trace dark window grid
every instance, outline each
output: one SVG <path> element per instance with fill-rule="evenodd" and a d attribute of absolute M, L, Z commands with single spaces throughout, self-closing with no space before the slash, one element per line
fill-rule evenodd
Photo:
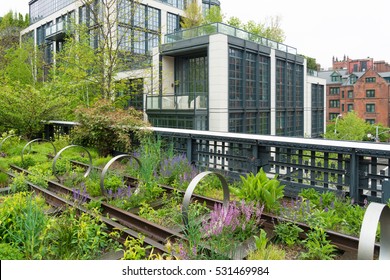
<path fill-rule="evenodd" d="M 167 14 L 167 34 L 172 33 L 179 29 L 179 16 L 174 14 L 168 13 Z"/>
<path fill-rule="evenodd" d="M 246 113 L 245 118 L 245 133 L 254 134 L 256 133 L 256 128 L 257 114 L 253 112 L 249 113 Z"/>
<path fill-rule="evenodd" d="M 333 87 L 331 88 L 330 89 L 330 94 L 332 95 L 336 95 L 340 94 L 340 88 L 336 87 L 338 88 Z"/>
<path fill-rule="evenodd" d="M 229 132 L 240 133 L 244 132 L 243 131 L 243 113 L 230 113 L 229 116 Z"/>
<path fill-rule="evenodd" d="M 366 112 L 370 113 L 374 113 L 375 111 L 375 104 L 366 104 Z"/>
<path fill-rule="evenodd" d="M 284 135 L 285 131 L 285 112 L 277 112 L 276 115 L 276 135 L 280 136 Z"/>
<path fill-rule="evenodd" d="M 120 24 L 127 25 L 138 28 L 143 31 L 148 32 L 153 32 L 160 33 L 161 23 L 160 17 L 161 15 L 160 10 L 152 7 L 140 4 L 136 4 L 133 11 L 132 4 L 128 1 L 122 1 L 118 4 L 119 8 L 118 17 L 118 21 Z"/>
<path fill-rule="evenodd" d="M 369 98 L 374 98 L 375 96 L 375 90 L 366 90 L 366 97 Z"/>
<path fill-rule="evenodd" d="M 330 100 L 329 103 L 329 107 L 332 108 L 339 108 L 340 106 L 340 101 L 338 100 Z"/>
<path fill-rule="evenodd" d="M 269 126 L 270 120 L 270 114 L 268 113 L 259 113 L 258 132 L 260 134 L 270 134 L 270 130 Z"/>

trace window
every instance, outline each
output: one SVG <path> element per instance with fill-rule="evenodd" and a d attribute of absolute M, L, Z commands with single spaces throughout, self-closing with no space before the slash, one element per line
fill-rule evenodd
<path fill-rule="evenodd" d="M 229 116 L 229 132 L 237 133 L 241 133 L 243 132 L 243 128 L 244 122 L 243 124 L 244 114 L 242 113 L 230 113 Z"/>
<path fill-rule="evenodd" d="M 342 106 L 342 112 L 346 111 L 345 110 L 345 104 L 340 105 Z"/>
<path fill-rule="evenodd" d="M 348 107 L 348 112 L 354 111 L 353 110 L 353 104 L 348 104 L 347 107 L 348 105 L 347 109 Z"/>
<path fill-rule="evenodd" d="M 330 100 L 329 105 L 330 108 L 339 108 L 340 106 L 340 101 L 338 100 Z"/>
<path fill-rule="evenodd" d="M 375 111 L 375 104 L 366 104 L 366 112 L 370 113 L 374 113 Z"/>
<path fill-rule="evenodd" d="M 329 120 L 332 121 L 336 120 L 337 116 L 338 118 L 339 113 L 330 113 L 329 116 Z"/>
<path fill-rule="evenodd" d="M 330 88 L 330 94 L 332 95 L 336 95 L 340 94 L 340 88 L 338 87 L 333 87 L 335 88 Z"/>
<path fill-rule="evenodd" d="M 348 93 L 348 98 L 352 99 L 353 97 L 353 90 L 349 90 Z"/>
<path fill-rule="evenodd" d="M 350 78 L 350 82 L 351 84 L 355 84 L 357 80 L 357 76 L 353 75 L 351 75 Z"/>
<path fill-rule="evenodd" d="M 366 77 L 365 79 L 366 83 L 375 83 L 376 81 L 376 77 Z"/>
<path fill-rule="evenodd" d="M 179 24 L 179 16 L 174 14 L 168 13 L 167 14 L 167 34 L 173 33 L 174 32 L 179 29 L 180 25 Z"/>
<path fill-rule="evenodd" d="M 246 63 L 245 61 L 246 66 L 245 68 L 246 80 L 245 87 L 246 85 L 245 92 L 245 98 L 246 104 L 244 105 L 248 108 L 255 108 L 256 106 L 256 67 L 257 57 L 255 54 L 251 53 L 246 53 Z"/>
<path fill-rule="evenodd" d="M 366 97 L 369 98 L 374 98 L 375 96 L 375 90 L 366 90 Z"/>
<path fill-rule="evenodd" d="M 242 108 L 243 104 L 243 70 L 244 72 L 243 65 L 243 51 L 231 48 L 229 50 L 229 108 Z M 229 131 L 232 132 L 237 132 L 235 131 Z"/>
<path fill-rule="evenodd" d="M 341 77 L 338 75 L 336 74 L 331 76 L 331 81 L 333 82 L 337 82 L 341 81 Z"/>
<path fill-rule="evenodd" d="M 366 119 L 366 122 L 371 125 L 374 124 L 375 124 L 375 119 Z"/>
<path fill-rule="evenodd" d="M 344 91 L 342 91 L 342 98 L 344 98 Z"/>

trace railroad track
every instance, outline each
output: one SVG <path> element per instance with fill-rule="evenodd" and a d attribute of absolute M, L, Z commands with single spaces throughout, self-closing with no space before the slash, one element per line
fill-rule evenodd
<path fill-rule="evenodd" d="M 153 223 L 134 214 L 117 208 L 104 202 L 101 202 L 102 213 L 100 217 L 103 222 L 106 223 L 109 229 L 119 229 L 122 234 L 121 238 L 122 242 L 129 236 L 135 238 L 139 238 L 139 233 L 145 236 L 144 242 L 145 246 L 153 246 L 153 253 L 166 254 L 171 254 L 165 247 L 165 243 L 169 240 L 175 241 L 182 240 L 186 241 L 186 238 L 180 233 Z M 92 215 L 96 215 L 78 203 L 63 198 L 67 196 L 73 197 L 73 190 L 54 181 L 48 180 L 48 188 L 46 189 L 28 182 L 27 182 L 29 186 L 33 191 L 42 195 L 50 205 L 56 208 L 74 207 L 80 212 L 84 212 Z M 29 174 L 30 172 L 12 164 L 10 167 L 12 171 Z M 90 202 L 92 199 L 88 197 L 84 196 L 79 198 L 86 202 Z M 13 173 L 7 171 L 2 171 L 11 177 L 15 177 Z"/>
<path fill-rule="evenodd" d="M 157 252 L 162 253 L 167 253 L 164 245 L 167 240 L 177 241 L 182 240 L 187 240 L 181 232 L 166 228 L 146 220 L 133 213 L 119 209 L 108 204 L 109 203 L 101 202 L 103 210 L 102 214 L 110 217 L 111 219 L 104 218 L 110 223 L 113 223 L 111 228 L 122 228 L 129 231 L 127 234 L 137 239 L 140 232 L 146 236 L 145 243 L 156 248 Z M 341 259 L 357 259 L 357 255 L 359 242 L 358 238 L 332 231 L 325 231 L 330 241 L 337 247 L 341 254 Z M 267 232 L 272 233 L 275 225 L 279 222 L 284 220 L 279 217 L 263 212 L 262 217 L 264 221 L 263 225 Z M 73 190 L 58 183 L 53 181 L 48 181 L 49 185 L 49 191 L 66 195 L 73 195 Z M 222 201 L 205 197 L 199 195 L 193 194 L 192 199 L 205 204 L 212 209 L 216 203 L 222 204 Z M 177 192 L 184 195 L 184 191 L 176 189 L 170 186 L 160 185 L 167 193 Z M 294 222 L 303 230 L 301 237 L 304 238 L 306 233 L 311 229 L 306 224 Z M 132 186 L 137 187 L 137 178 L 125 177 L 126 181 Z M 11 165 L 11 169 L 17 172 L 29 172 L 17 166 Z M 380 246 L 376 243 L 375 248 L 375 256 L 379 255 Z M 72 162 L 80 166 L 87 166 L 78 162 Z M 88 202 L 92 199 L 85 197 L 84 199 Z M 57 201 L 57 198 L 49 198 L 47 199 Z M 116 219 L 113 222 L 112 218 Z M 88 211 L 84 209 L 83 211 Z"/>

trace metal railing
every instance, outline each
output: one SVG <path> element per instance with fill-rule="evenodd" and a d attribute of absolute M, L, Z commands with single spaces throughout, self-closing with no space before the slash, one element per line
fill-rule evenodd
<path fill-rule="evenodd" d="M 149 110 L 189 110 L 193 111 L 198 110 L 206 110 L 208 107 L 208 99 L 206 93 L 191 93 L 193 94 L 179 95 L 174 94 L 152 95 L 146 95 L 146 109 Z"/>
<path fill-rule="evenodd" d="M 333 191 L 350 196 L 356 202 L 363 204 L 365 200 L 386 203 L 390 197 L 390 178 L 389 174 L 390 160 L 390 145 L 367 142 L 355 142 L 315 139 L 259 135 L 211 132 L 163 128 L 151 128 L 157 135 L 172 142 L 176 151 L 185 154 L 189 160 L 201 170 L 209 170 L 221 172 L 226 176 L 233 179 L 251 172 L 256 173 L 262 168 L 271 176 L 277 175 L 285 186 L 285 194 L 292 196 L 296 195 L 303 188 L 313 188 L 319 191 Z"/>
<path fill-rule="evenodd" d="M 312 188 L 318 191 L 333 191 L 350 196 L 355 202 L 363 204 L 366 200 L 372 202 L 387 203 L 390 198 L 390 145 L 382 143 L 342 141 L 318 139 L 232 133 L 150 127 L 153 132 L 161 138 L 172 143 L 175 151 L 186 155 L 189 161 L 202 171 L 214 171 L 234 180 L 251 172 L 256 173 L 262 168 L 271 177 L 278 174 L 278 178 L 285 186 L 285 194 L 292 197 L 304 188 Z M 78 123 L 49 121 L 45 126 L 61 127 L 65 133 Z"/>
<path fill-rule="evenodd" d="M 207 35 L 218 34 L 218 33 L 232 36 L 257 43 L 261 45 L 296 55 L 297 53 L 296 48 L 291 47 L 282 43 L 277 42 L 248 32 L 241 29 L 230 26 L 223 23 L 213 23 L 193 28 L 181 30 L 165 35 L 165 43 L 172 43 L 193 38 Z"/>

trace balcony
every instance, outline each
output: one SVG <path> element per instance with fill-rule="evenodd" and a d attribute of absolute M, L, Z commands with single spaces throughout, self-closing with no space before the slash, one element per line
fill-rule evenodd
<path fill-rule="evenodd" d="M 185 95 L 168 94 L 160 95 L 147 95 L 146 100 L 146 110 L 168 110 L 172 111 L 173 110 L 178 111 L 176 110 L 188 111 L 207 110 L 208 105 L 208 99 L 206 93 L 192 93 Z"/>
<path fill-rule="evenodd" d="M 64 38 L 67 30 L 64 22 L 59 22 L 59 23 L 52 25 L 48 26 L 45 31 L 45 36 L 47 40 L 55 41 Z"/>
<path fill-rule="evenodd" d="M 237 28 L 221 23 L 213 23 L 211 24 L 205 25 L 193 28 L 182 30 L 172 33 L 165 35 L 165 43 L 173 43 L 198 37 L 202 36 L 206 36 L 216 34 L 222 34 L 239 38 L 245 40 L 251 41 L 267 47 L 295 55 L 297 54 L 296 48 L 291 47 L 287 45 L 259 36 Z"/>

